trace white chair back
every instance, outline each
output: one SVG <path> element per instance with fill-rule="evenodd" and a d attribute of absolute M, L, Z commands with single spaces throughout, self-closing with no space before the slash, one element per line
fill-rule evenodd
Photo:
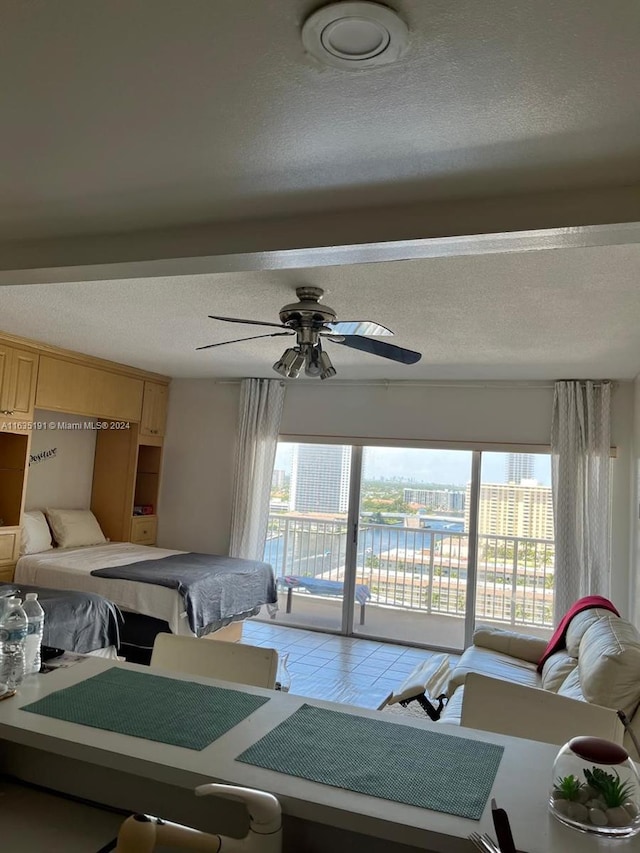
<path fill-rule="evenodd" d="M 278 652 L 274 649 L 266 648 L 237 643 L 232 643 L 206 638 L 185 637 L 164 633 L 157 635 L 153 648 L 150 665 L 152 667 L 183 673 L 220 679 L 232 682 L 267 688 L 274 688 L 278 663 Z"/>

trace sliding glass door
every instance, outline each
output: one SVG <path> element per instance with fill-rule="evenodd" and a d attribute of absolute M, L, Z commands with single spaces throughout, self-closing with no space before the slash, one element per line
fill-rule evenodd
<path fill-rule="evenodd" d="M 304 443 L 280 443 L 274 469 L 268 534 L 263 557 L 274 566 L 278 579 L 280 607 L 278 623 L 446 649 L 460 649 L 469 644 L 476 621 L 549 635 L 553 606 L 553 527 L 549 457 L 461 450 Z"/>
<path fill-rule="evenodd" d="M 274 470 L 268 531 L 264 559 L 273 565 L 278 578 L 280 609 L 279 617 L 292 624 L 338 631 L 343 631 L 343 605 L 346 574 L 348 516 L 352 447 L 333 444 L 279 444 Z"/>

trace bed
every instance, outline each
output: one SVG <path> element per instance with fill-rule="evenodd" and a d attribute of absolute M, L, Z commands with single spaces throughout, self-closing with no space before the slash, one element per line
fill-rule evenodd
<path fill-rule="evenodd" d="M 21 583 L 0 583 L 0 598 L 14 594 L 24 599 L 27 593 L 35 592 L 44 611 L 44 625 L 43 644 L 63 649 L 67 651 L 110 658 L 117 657 L 119 645 L 119 629 L 122 619 L 117 607 L 105 598 L 97 594 L 53 589 Z"/>
<path fill-rule="evenodd" d="M 202 636 L 258 613 L 264 604 L 272 614 L 277 606 L 277 594 L 273 570 L 269 564 L 215 555 L 204 555 L 129 543 L 107 543 L 98 545 L 54 549 L 21 557 L 17 563 L 14 577 L 17 584 L 36 584 L 63 590 L 77 590 L 104 596 L 124 611 L 123 642 L 129 643 L 129 630 L 133 630 L 137 638 L 131 645 L 151 645 L 158 630 L 168 630 L 175 634 L 189 636 Z"/>

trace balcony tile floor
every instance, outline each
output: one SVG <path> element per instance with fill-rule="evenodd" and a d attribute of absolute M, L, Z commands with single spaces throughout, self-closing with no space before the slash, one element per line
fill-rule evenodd
<path fill-rule="evenodd" d="M 415 666 L 437 653 L 428 650 L 275 625 L 249 619 L 244 622 L 243 642 L 276 649 L 280 654 L 289 653 L 287 667 L 291 676 L 291 694 L 378 709 L 394 688 L 398 687 Z M 453 665 L 457 656 L 451 656 Z"/>

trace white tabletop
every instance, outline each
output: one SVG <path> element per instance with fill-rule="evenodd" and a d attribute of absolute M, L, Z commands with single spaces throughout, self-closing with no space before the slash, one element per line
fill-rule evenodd
<path fill-rule="evenodd" d="M 614 850 L 618 853 L 640 853 L 640 837 L 611 841 L 570 830 L 551 817 L 546 806 L 557 747 L 410 717 L 399 723 L 399 715 L 383 716 L 377 712 L 250 687 L 231 685 L 209 679 L 171 674 L 177 679 L 217 684 L 259 695 L 269 696 L 271 700 L 205 749 L 197 751 L 104 731 L 21 711 L 21 706 L 114 666 L 113 661 L 89 658 L 72 667 L 27 679 L 15 697 L 0 702 L 0 738 L 94 765 L 137 775 L 184 789 L 209 780 L 222 781 L 270 791 L 280 799 L 284 812 L 298 818 L 387 839 L 437 853 L 454 853 L 471 849 L 465 840 L 471 831 L 494 833 L 489 801 L 479 822 L 371 797 L 237 762 L 235 758 L 306 702 L 311 705 L 345 711 L 362 716 L 502 744 L 505 749 L 491 794 L 510 815 L 514 838 L 519 849 L 531 853 L 591 853 Z M 149 672 L 149 668 L 130 664 L 115 664 L 127 669 Z M 429 779 L 428 761 L 425 756 L 425 785 Z"/>

